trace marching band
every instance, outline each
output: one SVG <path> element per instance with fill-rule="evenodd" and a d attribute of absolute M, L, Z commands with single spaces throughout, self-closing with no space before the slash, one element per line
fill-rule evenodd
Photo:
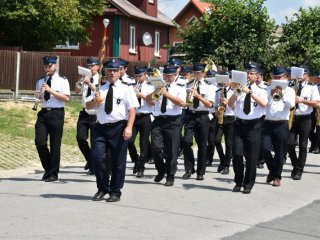
<path fill-rule="evenodd" d="M 190 68 L 177 59 L 171 58 L 161 71 L 151 67 L 134 67 L 134 78 L 130 78 L 126 73 L 129 62 L 123 59 L 112 59 L 104 63 L 101 71 L 105 78 L 100 77 L 98 71 L 102 64 L 97 58 L 91 57 L 86 60 L 93 76 L 84 78 L 77 84 L 76 93 L 82 93 L 82 110 L 79 114 L 76 137 L 80 149 L 86 161 L 85 169 L 96 176 L 98 192 L 94 195 L 92 200 L 97 201 L 103 200 L 105 195 L 109 194 L 108 202 L 120 201 L 125 176 L 127 149 L 134 164 L 133 172 L 139 178 L 144 178 L 145 164 L 152 154 L 157 172 L 153 182 L 159 183 L 163 178 L 167 179 L 164 186 L 173 186 L 177 169 L 178 157 L 182 152 L 185 172 L 181 179 L 187 180 L 196 172 L 196 180 L 203 180 L 207 167 L 211 166 L 215 148 L 219 156 L 220 162 L 217 172 L 229 175 L 229 167 L 233 166 L 235 187 L 231 191 L 250 194 L 255 183 L 257 167 L 265 162 L 269 171 L 266 181 L 276 187 L 281 186 L 281 176 L 283 165 L 288 156 L 293 167 L 291 177 L 295 180 L 301 179 L 307 158 L 308 136 L 313 138 L 311 153 L 319 153 L 320 131 L 320 99 L 319 95 L 320 75 L 315 75 L 316 82 L 310 82 L 310 68 L 302 65 L 303 73 L 302 77 L 291 76 L 290 69 L 282 66 L 275 67 L 272 72 L 272 80 L 268 83 L 263 81 L 263 72 L 259 64 L 250 61 L 244 67 L 245 82 L 238 81 L 229 71 L 218 72 L 203 62 L 196 63 Z M 47 70 L 47 75 L 37 83 L 37 94 L 42 96 L 43 107 L 39 113 L 36 125 L 36 145 L 45 173 L 42 179 L 49 182 L 58 180 L 60 153 L 64 111 L 64 102 L 69 100 L 70 91 L 67 79 Z M 53 68 L 56 63 L 56 57 L 49 56 L 43 59 L 46 69 Z M 51 151 L 49 151 L 46 142 L 47 134 L 50 134 Z M 197 158 L 194 157 L 193 138 L 197 146 Z M 135 142 L 138 132 L 140 149 L 136 149 Z M 215 82 L 219 77 L 224 75 L 225 82 Z M 51 99 L 47 101 L 46 92 L 51 93 Z M 223 135 L 225 148 L 221 147 Z M 295 148 L 299 145 L 298 156 Z"/>

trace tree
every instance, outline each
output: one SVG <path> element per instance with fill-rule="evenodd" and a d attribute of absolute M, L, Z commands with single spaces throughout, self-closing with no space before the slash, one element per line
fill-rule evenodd
<path fill-rule="evenodd" d="M 203 17 L 195 21 L 190 25 L 179 29 L 179 35 L 184 41 L 181 47 L 183 51 L 187 53 L 187 58 L 194 62 L 199 60 L 205 56 L 210 57 L 214 62 L 232 69 L 239 69 L 243 68 L 244 63 L 250 60 L 260 63 L 266 67 L 268 62 L 272 55 L 273 33 L 275 30 L 275 22 L 269 16 L 266 7 L 262 7 L 265 0 L 210 0 L 209 2 L 213 3 L 214 7 L 209 12 L 204 14 Z"/>
<path fill-rule="evenodd" d="M 277 46 L 277 51 L 280 53 L 278 57 L 278 62 L 284 65 L 290 66 L 304 64 L 308 65 L 311 69 L 316 70 L 320 70 L 320 7 L 316 7 L 312 8 L 310 7 L 306 9 L 300 8 L 298 12 L 289 21 L 287 18 L 287 23 L 282 25 L 283 31 L 282 35 L 279 40 L 279 44 Z"/>
<path fill-rule="evenodd" d="M 106 5 L 106 0 L 18 0 L 2 0 L 0 3 L 0 45 L 13 46 L 20 46 L 25 50 L 51 50 L 56 44 L 63 44 L 67 41 L 76 42 L 89 42 L 89 32 L 85 30 L 90 27 L 92 23 L 92 16 L 101 15 Z"/>

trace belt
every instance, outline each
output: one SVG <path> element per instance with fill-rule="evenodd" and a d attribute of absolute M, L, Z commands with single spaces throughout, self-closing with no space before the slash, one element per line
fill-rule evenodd
<path fill-rule="evenodd" d="M 174 119 L 180 117 L 180 113 L 179 115 L 164 115 L 156 116 L 155 119 Z"/>
<path fill-rule="evenodd" d="M 226 119 L 230 119 L 234 120 L 235 118 L 235 116 L 232 116 L 228 115 L 223 117 Z"/>
<path fill-rule="evenodd" d="M 136 117 L 141 117 L 150 115 L 152 113 L 138 113 L 137 112 Z"/>
<path fill-rule="evenodd" d="M 121 120 L 116 122 L 110 123 L 106 123 L 102 124 L 98 122 L 98 124 L 103 125 L 101 126 L 111 127 L 116 126 L 125 122 L 127 121 L 125 120 Z"/>
<path fill-rule="evenodd" d="M 199 115 L 208 115 L 209 113 L 209 111 L 200 111 L 190 110 L 186 110 L 186 113 L 190 114 Z"/>
<path fill-rule="evenodd" d="M 253 119 L 249 119 L 247 120 L 239 118 L 236 117 L 236 119 L 235 117 L 236 121 L 244 124 L 253 123 L 261 120 L 259 119 L 261 118 Z"/>
<path fill-rule="evenodd" d="M 60 108 L 42 108 L 42 111 L 51 111 L 64 110 L 64 107 Z"/>
<path fill-rule="evenodd" d="M 308 119 L 312 116 L 309 114 L 305 115 L 295 115 L 294 118 L 297 119 Z"/>
<path fill-rule="evenodd" d="M 288 120 L 266 120 L 264 121 L 270 124 L 284 124 L 288 123 Z"/>

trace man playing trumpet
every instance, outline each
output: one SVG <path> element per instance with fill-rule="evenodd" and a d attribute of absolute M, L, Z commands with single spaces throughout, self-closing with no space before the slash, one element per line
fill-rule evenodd
<path fill-rule="evenodd" d="M 267 184 L 273 181 L 272 185 L 277 187 L 280 186 L 281 176 L 282 170 L 287 148 L 287 144 L 289 132 L 288 123 L 291 108 L 295 105 L 295 93 L 293 89 L 287 86 L 288 76 L 287 70 L 285 67 L 279 66 L 272 71 L 272 79 L 271 86 L 267 87 L 268 101 L 266 108 L 265 126 L 264 126 L 262 134 L 262 148 L 263 156 L 266 162 L 269 172 L 266 180 Z M 284 82 L 283 87 L 279 86 L 281 82 L 277 81 L 280 80 Z M 274 156 L 271 155 L 272 148 L 274 151 Z M 278 86 L 276 82 L 279 82 Z"/>
<path fill-rule="evenodd" d="M 166 181 L 165 186 L 174 186 L 174 178 L 177 168 L 177 161 L 179 145 L 179 140 L 182 108 L 185 104 L 186 92 L 183 84 L 177 83 L 175 80 L 177 72 L 175 67 L 166 65 L 164 66 L 163 77 L 167 84 L 159 91 L 160 97 L 158 101 L 153 100 L 152 96 L 154 93 L 149 94 L 146 99 L 148 103 L 154 105 L 153 114 L 155 118 L 152 123 L 151 136 L 151 144 L 152 152 L 158 174 L 154 179 L 155 182 L 160 182 L 166 173 Z"/>
<path fill-rule="evenodd" d="M 83 79 L 82 86 L 76 86 L 75 91 L 76 95 L 82 92 L 82 105 L 83 107 L 79 114 L 77 125 L 77 133 L 76 137 L 78 144 L 79 148 L 86 160 L 86 164 L 83 170 L 88 170 L 88 174 L 94 174 L 91 157 L 91 148 L 87 140 L 90 130 L 90 142 L 92 147 L 92 134 L 96 121 L 96 112 L 94 108 L 90 110 L 86 109 L 86 102 L 92 100 L 93 94 L 95 87 L 99 82 L 99 73 L 98 73 L 100 66 L 100 60 L 94 57 L 90 57 L 86 61 L 87 65 L 90 69 L 92 76 L 91 78 L 86 77 Z"/>
<path fill-rule="evenodd" d="M 250 194 L 255 182 L 256 176 L 256 167 L 259 155 L 261 139 L 261 130 L 260 119 L 264 111 L 264 109 L 267 103 L 267 97 L 266 90 L 258 87 L 255 82 L 257 77 L 259 66 L 257 63 L 250 62 L 245 66 L 248 76 L 248 86 L 237 86 L 236 90 L 228 102 L 229 107 L 233 108 L 236 119 L 234 123 L 233 154 L 233 167 L 235 174 L 234 180 L 236 184 L 232 192 L 240 192 L 242 186 L 244 187 L 243 194 Z M 246 162 L 246 166 L 244 167 L 243 157 L 245 157 Z"/>

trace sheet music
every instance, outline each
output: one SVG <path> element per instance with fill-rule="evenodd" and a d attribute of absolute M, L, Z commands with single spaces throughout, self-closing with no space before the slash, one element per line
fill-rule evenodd
<path fill-rule="evenodd" d="M 216 76 L 216 80 L 217 84 L 219 84 L 228 85 L 230 80 L 229 77 L 229 75 L 223 75 L 217 74 Z"/>
<path fill-rule="evenodd" d="M 304 69 L 303 68 L 295 67 L 291 67 L 291 77 L 292 79 L 301 78 L 299 79 L 303 78 L 304 73 Z"/>
<path fill-rule="evenodd" d="M 78 74 L 80 75 L 84 75 L 86 77 L 91 78 L 92 76 L 91 70 L 87 68 L 81 67 L 83 66 L 78 66 Z"/>
<path fill-rule="evenodd" d="M 247 72 L 242 71 L 232 70 L 232 80 L 230 81 L 238 83 L 241 85 L 246 85 L 247 83 L 248 78 L 247 73 Z"/>
<path fill-rule="evenodd" d="M 285 89 L 288 85 L 288 84 L 287 80 L 272 80 L 271 83 L 271 89 L 274 89 L 278 86 L 282 88 L 283 89 Z"/>

